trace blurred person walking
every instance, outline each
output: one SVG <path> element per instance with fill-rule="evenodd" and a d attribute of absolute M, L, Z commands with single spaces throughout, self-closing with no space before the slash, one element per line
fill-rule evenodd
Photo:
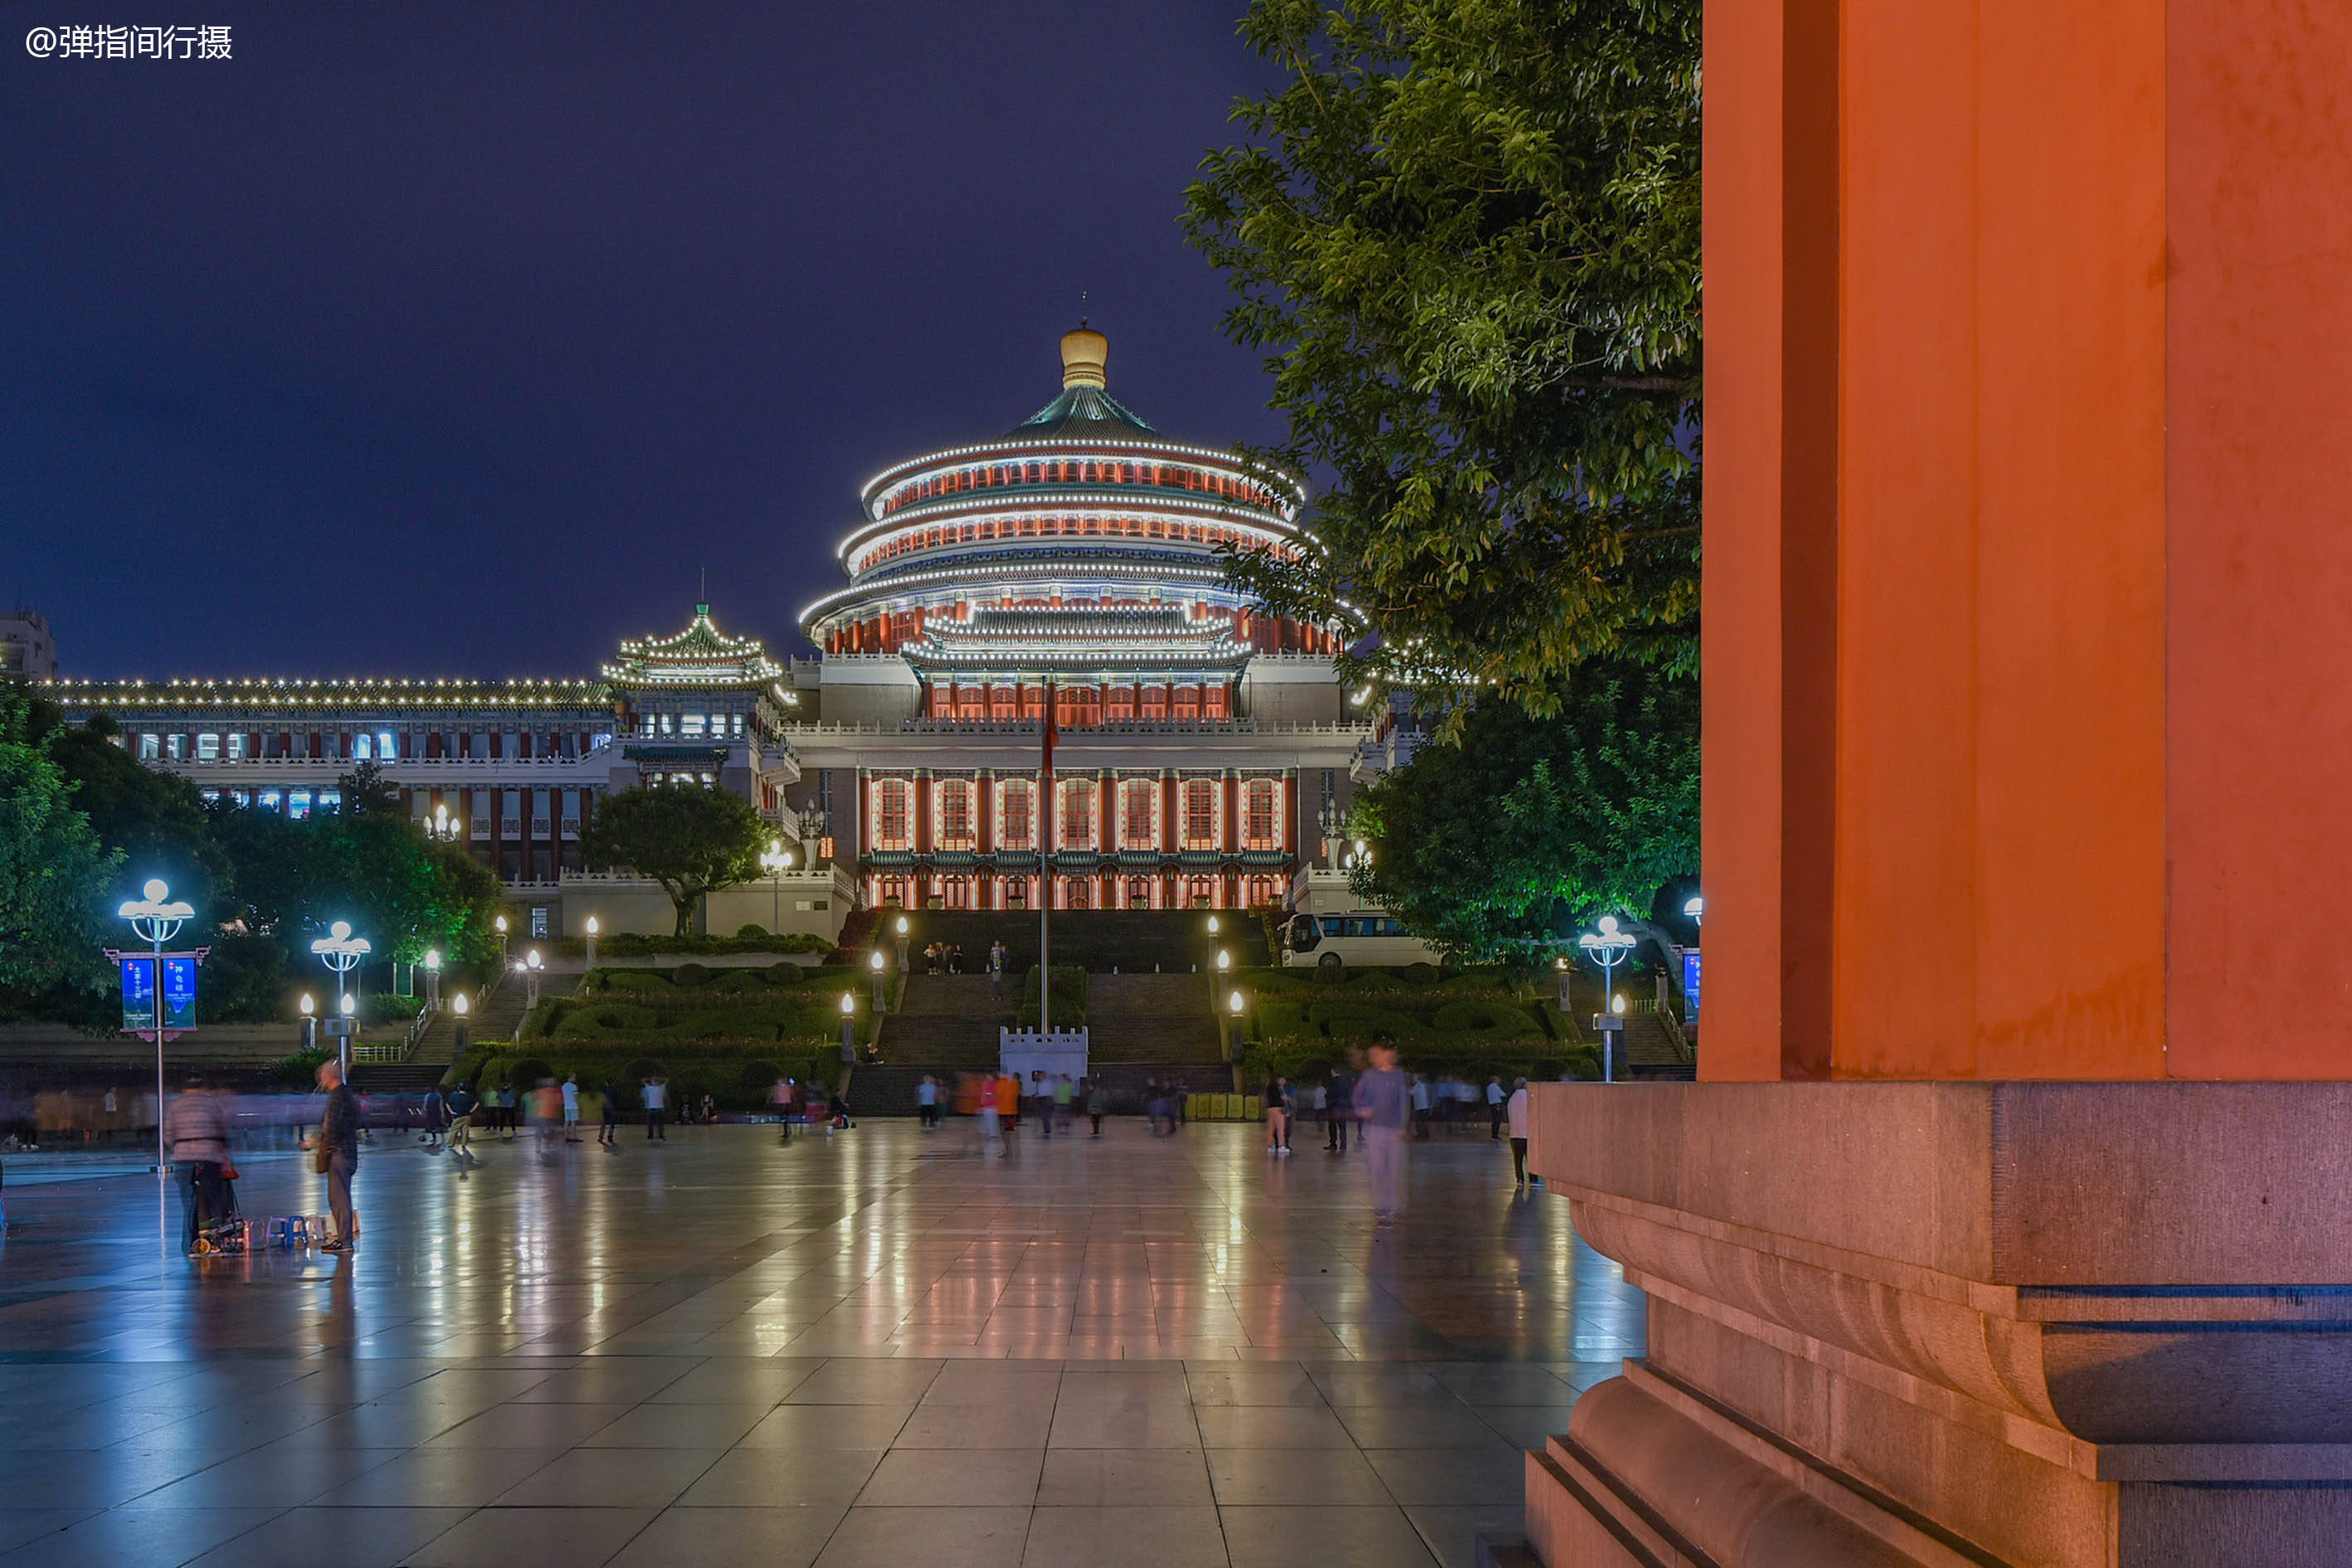
<path fill-rule="evenodd" d="M 223 1103 L 201 1079 L 191 1079 L 167 1109 L 163 1122 L 163 1136 L 184 1213 L 183 1252 L 194 1253 L 204 1226 L 224 1216 L 223 1167 L 228 1163 L 230 1129 Z"/>
<path fill-rule="evenodd" d="M 1362 1122 L 1376 1220 L 1383 1225 L 1392 1222 L 1402 1208 L 1404 1143 L 1414 1105 L 1404 1075 L 1396 1067 L 1396 1046 L 1385 1041 L 1372 1045 L 1370 1068 L 1359 1077 L 1352 1095 L 1358 1119 Z"/>
<path fill-rule="evenodd" d="M 1506 1115 L 1515 1173 L 1515 1186 L 1525 1187 L 1529 1182 L 1526 1164 L 1528 1137 L 1528 1088 L 1527 1079 L 1519 1077 L 1506 1105 Z"/>

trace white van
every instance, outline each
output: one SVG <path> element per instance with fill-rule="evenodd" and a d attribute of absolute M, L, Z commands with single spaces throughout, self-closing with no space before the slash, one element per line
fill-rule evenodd
<path fill-rule="evenodd" d="M 1377 909 L 1360 909 L 1343 912 L 1299 913 L 1291 917 L 1284 932 L 1282 962 L 1286 966 L 1397 966 L 1440 963 L 1439 955 L 1423 941 L 1408 933 L 1402 921 Z"/>

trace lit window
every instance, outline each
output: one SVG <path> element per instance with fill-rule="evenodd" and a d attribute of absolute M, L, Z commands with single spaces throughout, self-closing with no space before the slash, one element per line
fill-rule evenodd
<path fill-rule="evenodd" d="M 1150 780 L 1129 780 L 1122 784 L 1122 842 L 1129 847 L 1150 847 L 1155 843 L 1154 818 L 1155 784 Z"/>
<path fill-rule="evenodd" d="M 207 763 L 218 761 L 220 753 L 220 737 L 217 733 L 205 732 L 196 735 L 196 761 Z"/>
<path fill-rule="evenodd" d="M 1262 850 L 1278 847 L 1277 826 L 1276 784 L 1273 780 L 1251 780 L 1245 787 L 1244 833 L 1246 848 Z"/>
<path fill-rule="evenodd" d="M 394 760 L 398 754 L 395 735 L 393 731 L 381 731 L 378 735 L 377 756 L 382 760 Z"/>
<path fill-rule="evenodd" d="M 1061 805 L 1061 842 L 1064 847 L 1089 847 L 1095 843 L 1095 785 L 1089 781 L 1069 781 L 1064 784 Z"/>
<path fill-rule="evenodd" d="M 261 808 L 275 813 L 279 811 L 283 804 L 283 796 L 280 791 L 267 790 L 260 793 L 258 799 Z"/>
<path fill-rule="evenodd" d="M 317 797 L 317 808 L 321 811 L 340 811 L 341 805 L 341 797 L 339 790 L 328 790 L 320 792 Z"/>
<path fill-rule="evenodd" d="M 244 761 L 248 755 L 248 737 L 244 731 L 230 732 L 226 738 L 226 756 L 233 761 Z"/>
<path fill-rule="evenodd" d="M 365 761 L 373 759 L 373 737 L 366 732 L 362 732 L 354 737 L 352 753 L 354 760 Z"/>
<path fill-rule="evenodd" d="M 681 726 L 681 734 L 689 737 L 700 737 L 704 732 L 704 717 L 699 714 L 689 714 L 682 716 Z"/>
<path fill-rule="evenodd" d="M 310 790 L 293 790 L 288 795 L 288 816 L 298 820 L 305 818 L 310 815 L 312 808 L 312 795 Z"/>
<path fill-rule="evenodd" d="M 969 849 L 973 843 L 972 784 L 966 780 L 947 780 L 940 784 L 938 800 L 939 819 L 938 844 L 940 848 Z"/>
<path fill-rule="evenodd" d="M 138 737 L 138 757 L 143 761 L 159 760 L 161 748 L 161 737 L 154 732 L 142 732 Z"/>
<path fill-rule="evenodd" d="M 173 733 L 166 738 L 166 753 L 169 760 L 178 761 L 185 760 L 187 753 L 187 736 L 181 733 Z"/>
<path fill-rule="evenodd" d="M 908 847 L 910 836 L 910 786 L 904 780 L 883 780 L 877 785 L 877 846 L 882 848 L 902 850 Z"/>
<path fill-rule="evenodd" d="M 217 805 L 221 798 L 221 793 L 218 789 L 208 788 L 200 791 L 200 798 L 208 805 Z"/>
<path fill-rule="evenodd" d="M 1215 785 L 1213 781 L 1197 779 L 1186 782 L 1184 787 L 1185 824 L 1185 844 L 1188 848 L 1213 847 L 1215 825 Z"/>
<path fill-rule="evenodd" d="M 1034 785 L 1024 781 L 1010 781 L 1001 785 L 1001 817 L 1000 847 L 1012 850 L 1028 850 L 1034 847 Z"/>

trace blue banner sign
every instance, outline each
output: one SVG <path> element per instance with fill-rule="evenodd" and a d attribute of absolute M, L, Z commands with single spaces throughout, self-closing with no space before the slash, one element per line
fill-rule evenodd
<path fill-rule="evenodd" d="M 164 1006 L 164 1026 L 168 1029 L 188 1029 L 195 1026 L 195 1016 L 198 963 L 194 955 L 166 955 L 163 961 L 163 988 Z"/>
<path fill-rule="evenodd" d="M 121 984 L 123 1010 L 123 1030 L 133 1033 L 151 1033 L 157 1027 L 156 1014 L 155 959 L 151 955 L 124 955 L 121 961 Z M 184 1030 L 195 1027 L 198 960 L 194 953 L 165 954 L 163 961 L 163 1029 Z"/>
<path fill-rule="evenodd" d="M 1701 964 L 1699 949 L 1693 948 L 1685 950 L 1683 956 L 1683 984 L 1685 993 L 1686 1022 L 1696 1023 L 1699 1013 Z"/>
<path fill-rule="evenodd" d="M 156 1027 L 154 1013 L 153 960 L 146 957 L 125 957 L 120 963 L 124 1030 L 130 1032 L 151 1032 Z"/>

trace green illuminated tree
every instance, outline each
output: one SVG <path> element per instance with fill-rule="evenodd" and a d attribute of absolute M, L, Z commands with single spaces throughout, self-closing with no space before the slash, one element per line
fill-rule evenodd
<path fill-rule="evenodd" d="M 85 815 L 72 805 L 68 781 L 43 749 L 19 742 L 0 741 L 0 987 L 21 997 L 58 988 L 93 997 L 106 989 L 106 965 L 101 950 L 108 942 L 128 942 L 128 931 L 113 932 L 106 923 L 106 902 L 121 858 L 103 847 Z"/>
<path fill-rule="evenodd" d="M 1659 888 L 1696 869 L 1698 858 L 1698 705 L 1696 683 L 1605 660 L 1580 666 L 1556 695 L 1554 717 L 1537 720 L 1511 702 L 1490 699 L 1462 714 L 1457 742 L 1431 744 L 1360 795 L 1352 826 L 1373 846 L 1370 868 L 1357 874 L 1359 890 L 1453 959 L 1529 966 L 1545 961 L 1578 921 L 1613 911 L 1635 935 L 1665 940 L 1648 918 Z"/>
<path fill-rule="evenodd" d="M 1686 672 L 1696 665 L 1699 387 L 1699 9 L 1695 0 L 1258 0 L 1240 29 L 1249 46 L 1288 74 L 1285 87 L 1235 107 L 1249 142 L 1210 153 L 1187 197 L 1186 231 L 1239 295 L 1224 323 L 1236 342 L 1264 351 L 1290 435 L 1266 459 L 1330 477 L 1309 517 L 1322 547 L 1297 561 L 1242 554 L 1234 573 L 1278 612 L 1325 621 L 1355 605 L 1375 634 L 1347 672 L 1423 689 L 1466 689 L 1546 714 L 1559 712 L 1569 670 L 1600 654 Z"/>
<path fill-rule="evenodd" d="M 766 826 L 749 802 L 730 792 L 696 785 L 631 788 L 599 798 L 581 834 L 582 857 L 592 866 L 625 867 L 660 884 L 674 904 L 677 935 L 687 935 L 694 905 L 707 894 L 752 879 L 758 872 L 757 857 L 766 837 Z"/>

